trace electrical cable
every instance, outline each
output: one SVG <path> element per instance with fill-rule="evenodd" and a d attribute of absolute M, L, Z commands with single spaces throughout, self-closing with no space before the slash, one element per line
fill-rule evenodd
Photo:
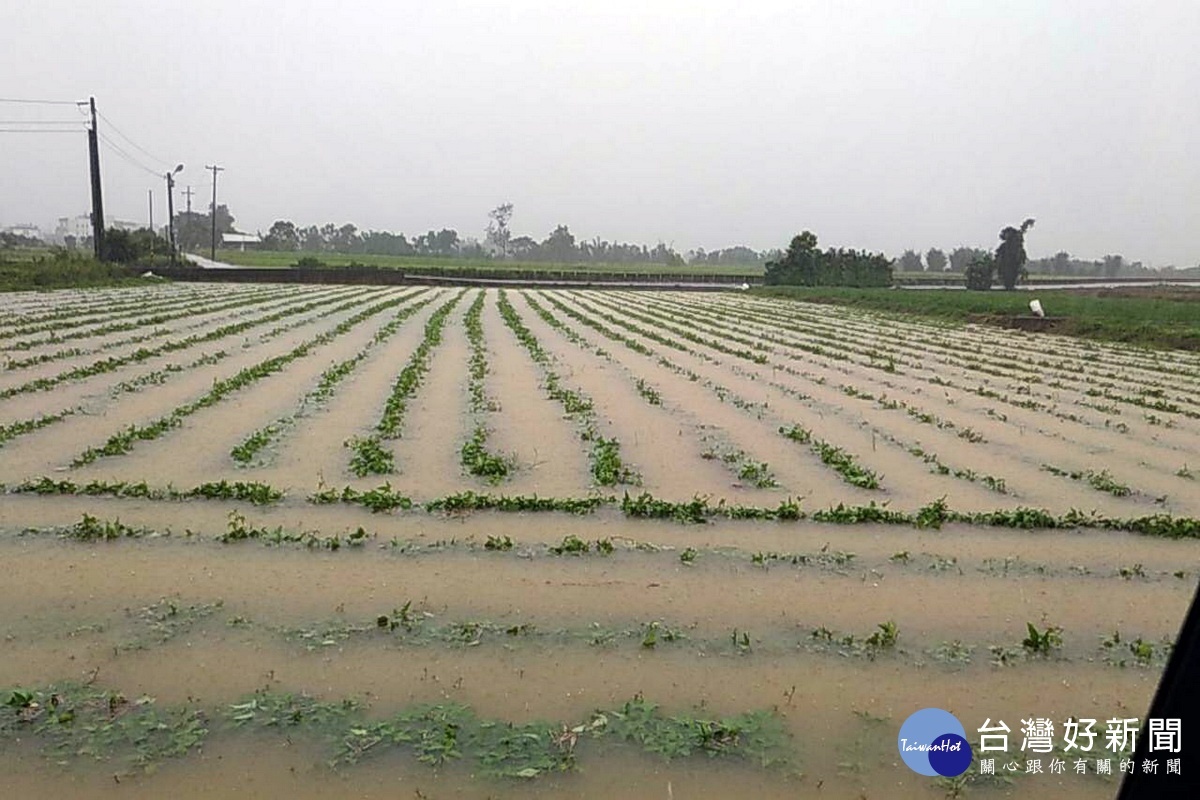
<path fill-rule="evenodd" d="M 109 148 L 114 152 L 132 165 L 160 179 L 166 173 L 161 173 L 142 163 L 125 151 L 110 139 L 104 133 L 98 133 L 99 139 Z"/>
<path fill-rule="evenodd" d="M 108 126 L 126 142 L 147 157 L 152 161 L 164 166 L 163 173 L 169 166 L 169 162 L 154 155 L 143 148 L 135 142 L 112 123 L 110 119 L 98 110 L 97 115 L 106 122 Z"/>
<path fill-rule="evenodd" d="M 78 131 L 62 128 L 45 129 L 27 128 L 0 128 L 0 133 L 37 133 L 41 134 L 50 133 L 66 133 L 74 135 L 78 133 Z"/>
<path fill-rule="evenodd" d="M 25 104 L 63 105 L 79 105 L 79 101 L 50 100 L 40 99 L 26 99 L 0 98 L 0 102 L 4 103 Z"/>

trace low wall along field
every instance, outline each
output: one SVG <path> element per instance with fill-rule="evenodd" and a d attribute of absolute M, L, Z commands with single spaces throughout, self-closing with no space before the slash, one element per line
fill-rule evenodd
<path fill-rule="evenodd" d="M 0 562 L 7 566 L 0 588 L 0 760 L 11 796 L 175 797 L 237 795 L 752 797 L 891 797 L 985 796 L 1002 779 L 1029 796 L 1109 797 L 1115 778 L 1075 773 L 1026 775 L 1020 744 L 1022 719 L 1143 717 L 1196 583 L 1200 550 L 1200 356 L 957 323 L 917 322 L 854 309 L 719 293 L 180 283 L 152 287 L 0 295 L 0 483 Z M 984 719 L 1006 721 L 1021 773 L 924 779 L 899 764 L 895 736 L 907 715 L 929 705 L 951 710 L 976 742 Z"/>

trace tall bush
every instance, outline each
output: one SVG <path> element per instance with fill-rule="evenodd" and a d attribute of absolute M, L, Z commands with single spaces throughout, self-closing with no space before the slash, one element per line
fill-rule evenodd
<path fill-rule="evenodd" d="M 832 248 L 822 251 L 817 246 L 817 237 L 808 230 L 793 238 L 784 256 L 779 260 L 767 262 L 764 282 L 770 285 L 884 287 L 892 285 L 892 264 L 886 256 L 852 249 Z"/>

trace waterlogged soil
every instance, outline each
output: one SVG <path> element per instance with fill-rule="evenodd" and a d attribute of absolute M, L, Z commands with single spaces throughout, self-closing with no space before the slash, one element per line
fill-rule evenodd
<path fill-rule="evenodd" d="M 268 463 L 241 471 L 243 479 L 272 485 L 311 489 L 321 485 L 378 485 L 383 478 L 358 478 L 349 469 L 352 452 L 346 444 L 356 437 L 368 436 L 372 433 L 396 379 L 422 340 L 424 326 L 437 307 L 450 296 L 439 296 L 406 319 L 398 331 L 384 342 L 374 347 L 366 359 L 339 386 L 335 393 L 323 406 L 313 409 L 303 417 L 270 448 Z M 423 294 L 416 302 L 428 299 Z"/>
<path fill-rule="evenodd" d="M 446 320 L 441 342 L 432 352 L 430 369 L 425 378 L 425 384 L 408 407 L 401 437 L 390 443 L 399 475 L 407 490 L 418 496 L 441 496 L 458 491 L 463 482 L 459 451 L 468 434 L 466 396 L 466 381 L 469 352 L 463 317 L 471 299 L 463 297 Z"/>
<path fill-rule="evenodd" d="M 550 778 L 535 790 L 593 796 L 621 785 L 615 775 L 663 779 L 714 798 L 737 785 L 753 786 L 763 796 L 794 796 L 798 784 L 867 791 L 868 796 L 936 797 L 933 786 L 898 771 L 892 750 L 896 727 L 912 709 L 938 704 L 977 726 L 986 718 L 1135 715 L 1148 702 L 1162 665 L 1117 667 L 1103 660 L 1100 639 L 1113 627 L 1157 641 L 1176 627 L 1189 598 L 1190 583 L 1169 578 L 948 576 L 881 566 L 868 589 L 858 574 L 738 567 L 709 554 L 688 568 L 658 552 L 527 560 L 513 554 L 448 552 L 401 558 L 377 549 L 331 553 L 182 539 L 90 544 L 8 533 L 0 550 L 14 577 L 0 589 L 7 622 L 0 685 L 31 686 L 49 680 L 87 679 L 171 706 L 189 703 L 218 710 L 260 689 L 366 700 L 372 716 L 383 717 L 416 703 L 463 702 L 490 719 L 578 721 L 640 693 L 672 713 L 732 714 L 745 709 L 776 709 L 792 738 L 802 779 L 731 763 L 718 769 L 711 784 L 690 784 L 692 764 L 662 764 L 653 757 L 603 751 L 582 757 L 580 774 Z M 389 770 L 379 763 L 341 769 L 337 783 L 356 793 L 382 792 L 402 781 L 440 791 L 490 791 L 501 796 L 529 796 L 525 784 L 496 784 L 389 758 Z M 493 635 L 480 642 L 422 641 L 373 629 L 374 618 L 414 598 L 420 626 L 487 620 L 582 636 Z M 295 768 L 330 786 L 319 750 L 305 750 L 297 762 L 269 741 L 242 745 L 261 755 L 254 785 L 235 780 L 222 790 L 231 795 L 259 786 L 285 786 Z M 876 619 L 893 619 L 900 631 L 898 644 L 871 657 L 805 647 L 817 625 L 866 635 Z M 1009 667 L 989 664 L 987 644 L 1018 645 L 1025 619 L 1062 624 L 1068 644 L 1048 658 L 1015 658 Z M 47 765 L 14 783 L 105 796 L 102 765 L 65 770 Z M 125 791 L 147 797 L 166 781 L 193 781 L 200 764 L 239 762 L 218 744 L 189 761 L 165 765 L 156 776 L 123 779 Z M 170 635 L 143 622 L 141 609 L 167 598 L 183 610 L 221 602 L 212 613 Z M 1106 574 L 1119 546 L 1092 548 L 1059 533 L 1046 552 Z M 968 664 L 943 663 L 926 651 L 952 639 L 974 648 Z M 653 619 L 686 637 L 646 647 L 640 631 Z M 1064 785 L 1065 796 L 1107 797 L 1105 784 Z M 752 631 L 745 653 L 725 639 L 731 628 Z M 641 537 L 692 529 L 643 523 Z M 487 532 L 493 521 L 480 517 L 454 524 Z M 634 630 L 593 644 L 589 633 Z M 1166 551 L 1145 569 L 1170 566 Z M 337 632 L 352 628 L 366 631 L 344 640 Z M 979 556 L 994 550 L 981 536 Z"/>
<path fill-rule="evenodd" d="M 49 757 L 32 737 L 0 739 L 4 794 L 20 797 L 794 797 L 941 798 L 947 789 L 906 769 L 896 756 L 896 731 L 913 710 L 937 705 L 959 716 L 972 740 L 985 719 L 1004 719 L 1018 738 L 1022 718 L 1143 717 L 1200 574 L 1200 543 L 1093 530 L 1023 531 L 955 524 L 924 530 L 901 526 L 719 520 L 698 526 L 627 518 L 610 506 L 584 517 L 557 513 L 374 513 L 352 504 L 314 505 L 305 496 L 322 486 L 392 487 L 421 501 L 469 490 L 581 498 L 596 489 L 579 429 L 545 393 L 544 375 L 502 321 L 491 289 L 484 308 L 488 450 L 515 456 L 515 473 L 494 487 L 463 473 L 458 454 L 473 426 L 467 395 L 466 295 L 452 314 L 406 413 L 393 475 L 354 478 L 345 440 L 372 431 L 396 377 L 423 339 L 425 322 L 452 294 L 447 289 L 373 350 L 322 406 L 305 411 L 250 468 L 235 466 L 227 451 L 256 428 L 293 411 L 327 365 L 358 353 L 397 310 L 388 310 L 130 453 L 62 471 L 77 453 L 132 424 L 145 424 L 206 391 L 214 380 L 292 348 L 394 292 L 364 292 L 357 308 L 316 319 L 322 308 L 280 321 L 298 326 L 260 342 L 262 330 L 170 355 L 174 364 L 226 347 L 230 356 L 134 392 L 111 397 L 110 388 L 162 365 L 156 360 L 0 402 L 1 425 L 86 402 L 89 412 L 0 443 L 0 479 L 10 486 L 35 477 L 123 480 L 187 489 L 205 480 L 254 480 L 288 491 L 278 504 L 5 494 L 0 497 L 0 641 L 0 690 L 79 682 L 170 707 L 200 709 L 210 731 L 201 749 L 130 773 L 119 761 Z M 1058 514 L 1072 507 L 1120 516 L 1199 511 L 1189 465 L 1200 471 L 1200 424 L 1189 415 L 1194 359 L 1029 335 L 1016 338 L 828 312 L 741 298 L 555 292 L 552 297 L 581 313 L 681 315 L 664 323 L 713 339 L 773 335 L 764 365 L 689 341 L 690 354 L 622 329 L 656 353 L 648 358 L 565 316 L 537 293 L 530 294 L 584 339 L 581 346 L 538 317 L 520 293 L 508 299 L 547 353 L 562 383 L 592 398 L 598 431 L 621 441 L 621 458 L 641 472 L 644 485 L 598 489 L 771 506 L 792 495 L 808 510 L 875 500 L 909 511 L 942 497 L 956 510 L 1043 506 Z M 373 721 L 425 704 L 465 704 L 483 719 L 574 727 L 639 695 L 666 714 L 715 718 L 763 710 L 778 715 L 790 763 L 766 767 L 733 756 L 666 758 L 581 733 L 575 770 L 525 780 L 488 778 L 470 756 L 434 769 L 403 749 L 386 749 L 334 770 L 328 744 L 300 732 L 233 730 L 228 707 L 259 691 L 358 700 Z M 1008 377 L 977 372 L 932 343 L 945 340 L 990 351 L 1009 342 L 1022 360 L 1049 353 L 1064 387 L 1017 394 L 1021 366 L 988 362 Z M 966 796 L 1112 797 L 1116 784 L 1069 774 L 1021 776 L 1006 790 L 972 787 Z M 776 428 L 798 421 L 881 476 L 879 490 L 853 488 L 805 444 L 781 437 Z M 769 465 L 779 488 L 746 486 L 712 452 L 724 448 Z M 1180 411 L 1155 411 L 1083 392 L 1088 376 L 1122 397 L 1159 385 Z M 918 444 L 947 465 L 1006 480 L 1008 495 L 931 469 L 908 450 Z M 1043 462 L 1068 470 L 1107 470 L 1133 491 L 1122 497 L 1043 470 Z M 115 541 L 77 541 L 68 534 L 88 514 L 141 532 Z M 896 359 L 896 373 L 801 348 L 877 350 Z M 1057 417 L 973 392 L 980 384 L 1017 401 L 1058 392 Z M 218 541 L 233 530 L 277 530 L 302 542 Z M 56 305 L 10 295 L 0 306 L 46 314 Z M 929 424 L 879 401 L 884 395 L 954 425 Z M 62 307 L 96 305 L 86 293 L 59 293 Z M 1059 636 L 1039 649 L 1029 644 L 1029 626 Z M 299 305 L 328 289 L 280 295 Z M 1102 413 L 1076 401 L 1113 404 L 1124 413 Z M 661 396 L 656 406 L 637 391 L 639 379 Z M 657 361 L 660 356 L 698 376 L 697 381 Z M 772 330 L 772 318 L 809 329 Z"/>
<path fill-rule="evenodd" d="M 1030 385 L 1022 381 L 997 383 L 996 377 L 938 364 L 921 376 L 925 362 L 916 362 L 916 371 L 902 365 L 899 374 L 859 367 L 772 343 L 769 364 L 757 365 L 693 342 L 686 345 L 721 362 L 719 366 L 696 359 L 688 365 L 701 374 L 725 383 L 748 398 L 810 417 L 814 411 L 823 419 L 809 426 L 820 436 L 829 414 L 846 416 L 860 431 L 835 430 L 829 438 L 854 451 L 861 461 L 889 478 L 884 485 L 906 503 L 929 490 L 953 497 L 956 505 L 966 508 L 1022 504 L 1066 508 L 1094 508 L 1113 515 L 1149 513 L 1163 509 L 1189 514 L 1197 512 L 1196 495 L 1176 474 L 1198 450 L 1195 419 L 1168 415 L 1171 427 L 1164 431 L 1148 425 L 1136 406 L 1117 408 L 1107 421 L 1086 407 L 1071 411 L 1078 417 L 1099 417 L 1092 426 L 962 391 L 992 385 L 991 391 L 1023 401 Z M 1012 488 L 1007 498 L 930 472 L 928 466 L 904 451 L 913 444 L 939 456 L 946 465 L 1004 479 Z M 1134 490 L 1123 498 L 1097 491 L 1084 483 L 1046 473 L 1044 464 L 1071 471 L 1105 470 Z M 848 396 L 847 389 L 913 405 L 919 411 L 956 425 L 920 424 L 897 410 L 882 408 L 864 399 Z M 647 300 L 630 302 L 624 295 L 620 302 L 641 314 L 658 314 Z M 700 322 L 694 331 L 720 340 L 721 331 Z M 687 298 L 670 308 L 671 313 L 685 313 L 696 302 Z M 807 396 L 802 405 L 779 389 L 780 385 Z M 1116 391 L 1135 396 L 1144 386 L 1136 382 Z M 756 326 L 740 325 L 742 338 L 755 339 Z M 957 383 L 958 389 L 927 382 L 930 377 Z M 1055 390 L 1051 405 L 1065 405 L 1062 390 Z M 812 339 L 807 344 L 831 348 L 828 339 Z M 791 334 L 772 331 L 774 338 L 804 340 Z M 856 330 L 855 344 L 886 346 L 886 342 L 863 342 Z M 899 438 L 904 448 L 888 441 L 889 434 Z M 690 356 L 672 351 L 683 362 Z M 1004 421 L 986 411 L 1003 413 Z M 1031 348 L 1039 359 L 1047 354 Z M 1005 366 L 1001 360 L 986 369 Z M 656 327 L 638 320 L 640 327 Z"/>
<path fill-rule="evenodd" d="M 178 486 L 193 486 L 208 481 L 245 479 L 229 453 L 250 432 L 259 429 L 295 411 L 303 394 L 314 387 L 323 371 L 334 364 L 354 355 L 392 315 L 387 310 L 370 318 L 327 344 L 314 348 L 310 355 L 290 364 L 280 372 L 263 378 L 225 403 L 199 412 L 187 418 L 179 428 L 153 442 L 141 443 L 125 457 L 103 459 L 90 466 L 71 471 L 76 480 L 140 481 L 147 473 Z M 305 326 L 283 336 L 269 352 L 257 352 L 257 360 L 286 353 L 311 337 L 315 329 Z M 354 315 L 353 309 L 326 318 L 330 324 L 337 324 Z M 231 416 L 240 420 L 238 428 L 230 430 L 221 422 Z M 236 365 L 223 367 L 230 376 L 236 372 Z M 179 452 L 189 452 L 189 459 L 179 459 Z M 390 298 L 382 296 L 374 298 L 378 303 Z"/>
<path fill-rule="evenodd" d="M 546 396 L 538 368 L 502 320 L 493 301 L 484 306 L 482 325 L 489 352 L 489 372 L 485 381 L 486 393 L 496 408 L 488 417 L 490 449 L 498 454 L 511 456 L 516 466 L 515 473 L 503 485 L 503 491 L 516 494 L 536 494 L 544 496 L 573 496 L 590 483 L 587 460 L 587 443 L 581 442 L 578 433 L 558 402 Z"/>
<path fill-rule="evenodd" d="M 563 338 L 533 312 L 519 295 L 511 295 L 515 306 L 520 310 L 524 322 L 540 343 L 556 360 L 555 368 L 565 385 L 583 393 L 592 400 L 599 435 L 619 441 L 622 462 L 639 475 L 642 488 L 660 497 L 685 500 L 697 493 L 731 497 L 735 492 L 734 481 L 727 472 L 703 459 L 701 444 L 684 429 L 690 427 L 674 418 L 669 409 L 645 403 L 617 366 L 594 354 L 583 351 Z"/>

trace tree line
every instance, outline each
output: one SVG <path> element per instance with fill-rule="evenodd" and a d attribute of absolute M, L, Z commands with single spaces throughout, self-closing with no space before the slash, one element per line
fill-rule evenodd
<path fill-rule="evenodd" d="M 686 264 L 759 265 L 782 251 L 759 251 L 743 246 L 707 251 L 701 249 L 682 254 L 662 241 L 653 246 L 608 240 L 600 238 L 578 239 L 566 225 L 559 225 L 541 240 L 527 235 L 513 236 L 499 240 L 464 238 L 456 230 L 447 228 L 410 237 L 403 233 L 360 229 L 352 223 L 299 226 L 288 220 L 277 220 L 263 237 L 263 247 L 272 250 L 295 252 L 470 258 L 555 263 L 656 264 L 675 267 Z"/>
<path fill-rule="evenodd" d="M 1088 260 L 1074 257 L 1065 251 L 1060 251 L 1053 256 L 1027 260 L 1024 265 L 1028 273 L 1076 277 L 1133 277 L 1152 274 L 1156 272 L 1139 261 L 1130 262 L 1118 254 L 1105 255 L 1102 259 Z M 948 272 L 964 274 L 972 263 L 988 256 L 991 251 L 981 248 L 959 246 L 948 253 L 936 247 L 930 249 L 923 254 L 913 249 L 905 250 L 895 261 L 895 269 L 900 272 L 928 272 L 935 273 Z"/>
<path fill-rule="evenodd" d="M 360 229 L 352 223 L 299 226 L 289 220 L 276 220 L 263 238 L 263 247 L 288 252 L 298 252 L 443 257 L 482 259 L 509 259 L 521 262 L 684 265 L 689 264 L 742 265 L 762 265 L 769 259 L 783 256 L 780 250 L 758 251 L 741 245 L 712 251 L 700 249 L 681 254 L 670 245 L 660 242 L 652 246 L 594 238 L 578 239 L 566 225 L 558 225 L 542 239 L 527 235 L 514 236 L 510 226 L 514 205 L 505 202 L 490 212 L 483 241 L 460 235 L 455 229 L 445 228 L 410 237 L 403 233 Z"/>

